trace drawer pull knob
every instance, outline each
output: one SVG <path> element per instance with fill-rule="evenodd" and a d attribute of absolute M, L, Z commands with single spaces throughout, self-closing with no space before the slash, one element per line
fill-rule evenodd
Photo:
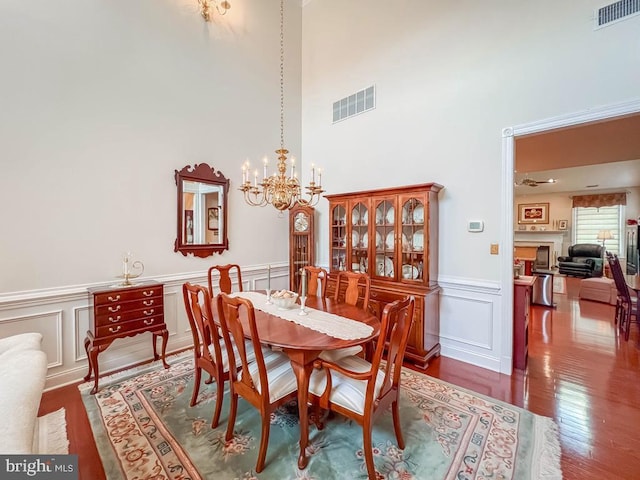
<path fill-rule="evenodd" d="M 143 313 L 148 316 L 150 315 L 153 315 L 155 310 L 156 309 L 150 309 L 149 311 L 145 310 L 144 309 Z"/>
<path fill-rule="evenodd" d="M 121 328 L 121 326 L 116 326 L 118 327 L 109 327 L 109 331 L 112 333 L 117 333 Z"/>
<path fill-rule="evenodd" d="M 154 304 L 154 300 L 144 300 L 143 303 L 146 306 L 150 306 Z"/>
<path fill-rule="evenodd" d="M 152 296 L 154 292 L 155 291 L 151 290 L 149 291 L 143 291 L 142 294 L 147 297 Z"/>
<path fill-rule="evenodd" d="M 150 325 L 154 323 L 155 319 L 145 319 L 144 321 L 145 325 Z"/>
<path fill-rule="evenodd" d="M 116 312 L 120 310 L 121 309 L 121 305 L 119 305 L 115 307 L 108 307 L 108 310 L 111 312 Z"/>
<path fill-rule="evenodd" d="M 115 298 L 110 296 L 108 298 L 109 301 L 114 302 L 119 301 L 120 299 L 120 295 L 117 295 Z"/>
<path fill-rule="evenodd" d="M 121 320 L 121 316 L 118 316 L 114 318 L 112 317 L 110 317 L 108 318 L 110 322 L 115 323 Z"/>

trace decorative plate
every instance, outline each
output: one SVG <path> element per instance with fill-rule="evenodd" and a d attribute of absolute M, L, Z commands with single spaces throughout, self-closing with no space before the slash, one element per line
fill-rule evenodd
<path fill-rule="evenodd" d="M 411 251 L 411 245 L 407 236 L 403 232 L 402 237 L 402 247 L 403 251 Z"/>
<path fill-rule="evenodd" d="M 424 233 L 422 229 L 415 231 L 413 235 L 413 249 L 417 251 L 422 251 L 424 247 L 423 243 L 424 241 Z"/>
<path fill-rule="evenodd" d="M 383 215 L 382 211 L 378 208 L 377 210 L 376 208 L 376 223 L 377 225 L 381 225 L 383 222 Z"/>
<path fill-rule="evenodd" d="M 389 250 L 393 250 L 394 248 L 395 241 L 394 240 L 394 231 L 389 231 L 385 239 L 385 247 Z"/>
<path fill-rule="evenodd" d="M 387 224 L 394 224 L 395 216 L 393 207 L 390 207 L 386 215 L 386 220 Z"/>
<path fill-rule="evenodd" d="M 359 232 L 354 230 L 352 233 L 352 248 L 354 248 L 358 247 L 359 241 Z"/>
<path fill-rule="evenodd" d="M 376 272 L 378 276 L 390 277 L 394 277 L 393 266 L 393 261 L 388 257 L 381 255 L 376 255 Z"/>
<path fill-rule="evenodd" d="M 376 232 L 376 248 L 379 249 L 382 247 L 382 238 L 379 232 Z"/>
<path fill-rule="evenodd" d="M 419 206 L 414 209 L 413 214 L 413 219 L 414 223 L 419 224 L 423 224 L 424 222 L 424 211 L 423 206 Z"/>
<path fill-rule="evenodd" d="M 368 246 L 368 233 L 366 232 L 362 235 L 361 240 L 362 248 L 367 248 Z"/>
<path fill-rule="evenodd" d="M 360 216 L 360 221 L 362 225 L 368 225 L 368 212 L 367 210 L 363 210 Z"/>
<path fill-rule="evenodd" d="M 405 279 L 417 279 L 419 274 L 419 272 L 417 268 L 413 266 L 408 264 L 404 264 L 402 267 L 402 277 Z"/>
<path fill-rule="evenodd" d="M 352 225 L 357 225 L 360 219 L 360 214 L 358 210 L 356 209 L 355 208 L 352 212 Z"/>
<path fill-rule="evenodd" d="M 407 204 L 404 205 L 402 209 L 402 223 L 405 224 L 409 223 L 410 219 L 409 214 L 409 205 Z"/>

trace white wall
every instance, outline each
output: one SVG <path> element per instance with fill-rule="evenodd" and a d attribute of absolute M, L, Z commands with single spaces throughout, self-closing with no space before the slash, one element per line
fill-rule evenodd
<path fill-rule="evenodd" d="M 247 157 L 257 163 L 267 154 L 273 160 L 280 142 L 279 119 L 279 1 L 247 0 L 234 2 L 226 15 L 207 25 L 199 15 L 195 0 L 147 0 L 129 1 L 67 0 L 41 3 L 7 0 L 0 2 L 0 106 L 0 142 L 2 146 L 0 178 L 0 266 L 0 294 L 108 281 L 121 273 L 121 255 L 128 250 L 144 263 L 147 277 L 205 270 L 212 263 L 236 262 L 245 265 L 287 262 L 288 219 L 279 217 L 275 210 L 246 207 L 237 188 L 241 178 L 241 164 Z M 176 189 L 173 171 L 205 161 L 231 179 L 229 239 L 230 249 L 221 256 L 204 259 L 186 258 L 172 250 L 176 236 Z M 286 119 L 285 144 L 295 154 L 300 154 L 300 62 L 301 8 L 297 2 L 288 2 L 286 13 Z"/>
<path fill-rule="evenodd" d="M 303 9 L 303 156 L 326 166 L 326 189 L 333 193 L 370 188 L 435 181 L 446 186 L 441 194 L 439 271 L 442 286 L 441 319 L 443 354 L 502 370 L 511 344 L 501 333 L 511 328 L 502 310 L 500 286 L 503 272 L 500 256 L 491 256 L 489 246 L 511 232 L 514 225 L 501 225 L 502 197 L 502 129 L 606 105 L 638 98 L 640 16 L 594 32 L 592 20 L 593 10 L 603 4 L 600 0 L 517 2 L 498 0 L 483 2 L 465 0 L 452 4 L 430 0 L 400 0 L 391 4 L 382 0 L 313 0 Z M 331 125 L 331 103 L 373 83 L 377 89 L 377 107 L 374 111 Z M 467 233 L 465 224 L 471 219 L 485 220 L 484 233 Z M 326 221 L 320 223 L 320 252 L 327 257 L 328 234 Z M 479 294 L 482 300 L 473 304 L 470 299 Z M 326 217 L 326 203 L 320 211 Z"/>
<path fill-rule="evenodd" d="M 266 154 L 273 160 L 280 144 L 279 33 L 279 0 L 234 0 L 228 14 L 207 25 L 199 15 L 196 0 L 65 0 L 33 3 L 20 0 L 0 1 L 0 226 L 0 337 L 31 330 L 44 334 L 43 348 L 49 357 L 48 387 L 80 379 L 87 371 L 83 341 L 88 325 L 88 286 L 114 283 L 121 270 L 122 253 L 130 251 L 145 264 L 145 278 L 165 282 L 165 318 L 170 332 L 169 351 L 189 345 L 190 335 L 179 288 L 185 280 L 206 284 L 205 271 L 214 263 L 240 263 L 248 287 L 265 288 L 266 264 L 274 265 L 274 286 L 287 287 L 288 218 L 270 208 L 261 209 L 246 206 L 237 189 L 246 157 L 257 163 Z M 205 161 L 231 180 L 229 207 L 229 251 L 204 259 L 186 257 L 172 251 L 176 234 L 176 199 L 175 170 Z M 300 156 L 300 94 L 301 8 L 299 2 L 287 2 L 285 35 L 286 49 L 285 146 Z M 114 343 L 100 358 L 102 372 L 151 357 L 149 333 Z"/>

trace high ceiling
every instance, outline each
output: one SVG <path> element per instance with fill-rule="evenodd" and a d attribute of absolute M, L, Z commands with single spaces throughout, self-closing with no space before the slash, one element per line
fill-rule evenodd
<path fill-rule="evenodd" d="M 516 138 L 516 182 L 518 183 L 526 176 L 535 180 L 558 179 L 556 184 L 542 184 L 535 187 L 517 186 L 515 195 L 580 191 L 609 190 L 640 186 L 640 114 L 604 121 Z"/>

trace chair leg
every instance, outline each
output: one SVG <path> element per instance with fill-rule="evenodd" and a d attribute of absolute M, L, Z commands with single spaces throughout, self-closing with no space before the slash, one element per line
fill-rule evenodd
<path fill-rule="evenodd" d="M 399 403 L 397 400 L 392 403 L 392 412 L 394 428 L 398 446 L 402 451 L 405 447 L 405 445 L 401 429 L 399 409 Z"/>
<path fill-rule="evenodd" d="M 364 422 L 362 427 L 363 433 L 363 443 L 364 453 L 369 480 L 376 480 L 376 474 L 374 462 L 373 458 L 372 435 L 372 421 L 370 420 Z"/>
<path fill-rule="evenodd" d="M 238 395 L 232 391 L 231 394 L 231 402 L 227 428 L 225 437 L 225 441 L 230 441 L 233 437 L 236 415 L 237 411 Z"/>
<path fill-rule="evenodd" d="M 270 430 L 270 419 L 268 415 L 267 417 L 262 419 L 262 426 L 260 446 L 256 468 L 256 473 L 260 473 L 264 468 Z"/>
<path fill-rule="evenodd" d="M 202 369 L 200 367 L 196 367 L 195 372 L 194 385 L 194 389 L 192 395 L 191 401 L 190 402 L 190 406 L 193 407 L 196 403 L 197 398 L 199 393 L 201 378 Z"/>
<path fill-rule="evenodd" d="M 211 426 L 212 428 L 216 428 L 218 426 L 220 417 L 223 400 L 224 386 L 224 382 L 219 377 L 216 381 L 216 400 L 214 413 Z"/>

